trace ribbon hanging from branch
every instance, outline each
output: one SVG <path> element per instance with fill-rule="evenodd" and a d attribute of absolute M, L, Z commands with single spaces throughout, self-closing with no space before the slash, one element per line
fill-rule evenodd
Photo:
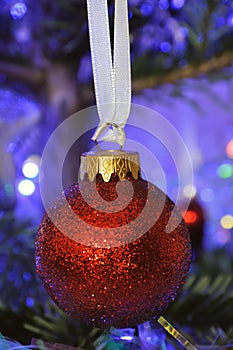
<path fill-rule="evenodd" d="M 130 56 L 129 24 L 128 21 L 128 7 L 127 0 L 115 0 L 114 36 L 113 55 L 111 49 L 108 8 L 107 0 L 87 0 L 88 21 L 90 42 L 95 91 L 97 108 L 100 120 L 99 125 L 92 138 L 95 141 L 101 140 L 106 141 L 115 142 L 123 146 L 125 141 L 124 127 L 127 121 L 129 115 L 131 103 L 131 79 Z"/>

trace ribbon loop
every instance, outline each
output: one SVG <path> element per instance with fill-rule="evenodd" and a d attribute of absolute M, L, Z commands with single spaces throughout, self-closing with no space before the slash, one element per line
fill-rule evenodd
<path fill-rule="evenodd" d="M 111 123 L 105 122 L 101 123 L 100 123 L 94 134 L 92 138 L 95 141 L 100 141 L 113 142 L 118 143 L 122 148 L 123 146 L 126 138 L 124 128 L 124 124 L 116 124 L 113 122 Z"/>
<path fill-rule="evenodd" d="M 114 37 L 114 47 L 112 56 L 111 47 L 108 10 L 107 0 L 87 0 L 88 19 L 90 43 L 96 100 L 97 107 L 100 123 L 92 138 L 95 142 L 108 129 L 109 129 L 105 135 L 101 140 L 115 142 L 123 146 L 125 141 L 124 127 L 129 116 L 131 103 L 131 79 L 130 56 L 129 28 L 128 19 L 128 7 L 127 0 L 115 0 Z"/>

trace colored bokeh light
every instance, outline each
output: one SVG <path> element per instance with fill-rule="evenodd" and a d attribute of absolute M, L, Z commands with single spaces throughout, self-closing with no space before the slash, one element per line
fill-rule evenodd
<path fill-rule="evenodd" d="M 38 166 L 34 163 L 27 163 L 23 166 L 22 171 L 25 177 L 30 178 L 34 178 L 38 175 L 39 171 L 39 170 Z"/>
<path fill-rule="evenodd" d="M 233 26 L 233 13 L 231 13 L 228 18 L 227 21 L 227 22 L 229 26 Z"/>
<path fill-rule="evenodd" d="M 230 241 L 231 237 L 230 232 L 227 230 L 220 230 L 216 233 L 215 237 L 215 241 L 216 240 L 218 244 L 223 245 Z"/>
<path fill-rule="evenodd" d="M 207 188 L 203 189 L 200 193 L 200 197 L 203 202 L 211 202 L 214 198 L 214 192 L 213 190 L 209 188 Z"/>
<path fill-rule="evenodd" d="M 26 305 L 30 308 L 34 306 L 35 302 L 33 298 L 29 297 L 27 297 L 26 300 Z"/>
<path fill-rule="evenodd" d="M 169 2 L 166 0 L 160 0 L 159 3 L 159 8 L 162 10 L 167 10 L 169 7 Z"/>
<path fill-rule="evenodd" d="M 14 186 L 12 184 L 8 183 L 4 185 L 4 189 L 8 196 L 9 194 L 9 196 L 13 195 L 14 191 Z"/>
<path fill-rule="evenodd" d="M 187 185 L 186 185 L 183 190 L 183 194 L 185 198 L 194 198 L 196 195 L 197 191 L 195 186 L 191 184 Z"/>
<path fill-rule="evenodd" d="M 221 219 L 220 221 L 221 225 L 224 229 L 232 229 L 233 227 L 233 216 L 231 215 L 224 215 Z"/>
<path fill-rule="evenodd" d="M 226 179 L 231 177 L 232 175 L 233 177 L 233 166 L 229 164 L 225 163 L 221 165 L 220 165 L 217 170 L 217 173 L 220 178 Z"/>
<path fill-rule="evenodd" d="M 149 3 L 144 3 L 140 6 L 140 10 L 143 15 L 146 16 L 150 16 L 152 14 L 154 7 L 153 3 L 147 2 Z"/>
<path fill-rule="evenodd" d="M 24 14 L 25 15 L 27 11 L 27 7 L 25 3 L 21 2 L 19 2 L 15 3 L 12 7 L 11 6 L 10 13 L 13 19 L 19 19 L 23 18 Z"/>
<path fill-rule="evenodd" d="M 18 185 L 18 191 L 24 196 L 29 196 L 33 194 L 35 190 L 35 185 L 31 180 L 25 179 L 21 181 L 20 181 Z"/>
<path fill-rule="evenodd" d="M 133 337 L 129 335 L 124 335 L 120 337 L 122 340 L 128 341 L 132 341 Z"/>
<path fill-rule="evenodd" d="M 171 44 L 168 42 L 162 42 L 160 46 L 161 51 L 165 53 L 169 52 L 171 49 Z"/>
<path fill-rule="evenodd" d="M 189 33 L 189 32 L 188 28 L 184 27 L 182 27 L 181 26 L 180 31 L 183 35 L 185 37 L 187 37 Z"/>
<path fill-rule="evenodd" d="M 182 212 L 184 220 L 186 224 L 195 224 L 193 223 L 197 222 L 198 218 L 198 216 L 196 212 L 192 210 L 188 210 L 187 212 L 183 213 Z"/>
<path fill-rule="evenodd" d="M 185 2 L 185 0 L 172 0 L 172 2 L 171 3 L 173 8 L 178 9 L 182 8 L 184 6 Z"/>
<path fill-rule="evenodd" d="M 233 139 L 231 139 L 226 146 L 226 153 L 229 158 L 233 159 Z"/>
<path fill-rule="evenodd" d="M 22 171 L 25 177 L 30 178 L 34 178 L 38 176 L 39 172 L 40 157 L 36 155 L 33 155 L 29 157 L 24 161 L 22 168 Z"/>

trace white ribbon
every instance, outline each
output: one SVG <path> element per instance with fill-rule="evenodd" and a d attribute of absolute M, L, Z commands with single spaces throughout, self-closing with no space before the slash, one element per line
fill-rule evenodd
<path fill-rule="evenodd" d="M 101 140 L 115 142 L 123 146 L 125 141 L 124 127 L 129 116 L 131 103 L 131 80 L 130 57 L 129 25 L 128 22 L 128 9 L 127 0 L 115 0 L 114 38 L 113 60 L 112 58 L 109 23 L 108 9 L 107 0 L 87 0 L 88 19 L 90 43 L 96 100 L 97 108 L 100 120 L 99 125 L 92 138 L 95 141 Z M 100 137 L 104 134 L 104 137 Z"/>

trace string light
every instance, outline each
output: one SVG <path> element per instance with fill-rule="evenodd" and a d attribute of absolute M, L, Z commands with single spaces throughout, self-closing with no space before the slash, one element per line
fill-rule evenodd
<path fill-rule="evenodd" d="M 200 193 L 200 197 L 203 202 L 211 202 L 214 198 L 214 192 L 213 190 L 209 188 L 207 188 L 203 189 Z"/>
<path fill-rule="evenodd" d="M 165 53 L 169 52 L 171 49 L 171 44 L 168 42 L 162 42 L 160 46 L 161 51 Z"/>
<path fill-rule="evenodd" d="M 227 230 L 220 230 L 216 233 L 215 238 L 215 240 L 219 243 L 223 245 L 224 244 L 225 244 L 230 241 L 231 236 L 229 231 Z"/>
<path fill-rule="evenodd" d="M 231 13 L 228 18 L 227 21 L 227 22 L 229 26 L 233 26 L 233 13 Z"/>
<path fill-rule="evenodd" d="M 37 177 L 39 173 L 39 166 L 40 160 L 39 156 L 35 155 L 33 155 L 28 158 L 27 159 L 23 164 L 22 171 L 25 177 L 30 178 L 30 179 L 33 178 Z"/>
<path fill-rule="evenodd" d="M 159 3 L 159 8 L 162 10 L 167 10 L 169 7 L 169 2 L 166 0 L 160 0 Z"/>
<path fill-rule="evenodd" d="M 232 165 L 225 163 L 221 165 L 220 165 L 217 170 L 217 173 L 219 177 L 225 179 L 230 178 L 233 174 L 233 169 Z"/>
<path fill-rule="evenodd" d="M 221 219 L 220 221 L 221 225 L 224 229 L 232 229 L 233 227 L 233 216 L 231 215 L 224 215 Z"/>
<path fill-rule="evenodd" d="M 21 2 L 19 2 L 15 3 L 12 7 L 11 6 L 10 13 L 13 19 L 20 19 L 25 15 L 27 11 L 27 7 L 25 3 Z"/>
<path fill-rule="evenodd" d="M 33 298 L 29 297 L 27 297 L 26 300 L 26 305 L 30 308 L 34 306 L 35 302 Z"/>
<path fill-rule="evenodd" d="M 29 196 L 33 194 L 35 190 L 35 185 L 31 180 L 25 179 L 21 181 L 20 181 L 18 185 L 18 191 L 24 196 Z"/>
<path fill-rule="evenodd" d="M 172 0 L 172 7 L 176 9 L 179 9 L 183 7 L 185 3 L 185 0 Z"/>
<path fill-rule="evenodd" d="M 226 146 L 226 153 L 229 158 L 233 159 L 233 139 L 231 140 L 230 140 Z"/>
<path fill-rule="evenodd" d="M 197 191 L 195 186 L 190 184 L 188 185 L 186 185 L 183 190 L 183 194 L 185 198 L 194 198 L 196 195 Z"/>
<path fill-rule="evenodd" d="M 153 3 L 144 3 L 140 6 L 140 10 L 144 17 L 145 16 L 150 16 L 152 14 L 154 6 L 153 7 Z"/>
<path fill-rule="evenodd" d="M 132 341 L 133 337 L 129 335 L 124 335 L 120 337 L 122 340 L 128 341 Z"/>
<path fill-rule="evenodd" d="M 22 171 L 25 177 L 30 178 L 34 178 L 38 175 L 39 171 L 39 169 L 37 165 L 33 163 L 28 163 L 23 166 Z"/>
<path fill-rule="evenodd" d="M 184 220 L 186 224 L 192 224 L 196 222 L 198 218 L 198 216 L 196 212 L 192 210 L 188 210 L 187 212 L 183 213 L 182 212 Z"/>
<path fill-rule="evenodd" d="M 189 32 L 188 28 L 184 27 L 182 27 L 181 26 L 180 31 L 183 35 L 185 37 L 187 37 L 189 33 Z"/>

